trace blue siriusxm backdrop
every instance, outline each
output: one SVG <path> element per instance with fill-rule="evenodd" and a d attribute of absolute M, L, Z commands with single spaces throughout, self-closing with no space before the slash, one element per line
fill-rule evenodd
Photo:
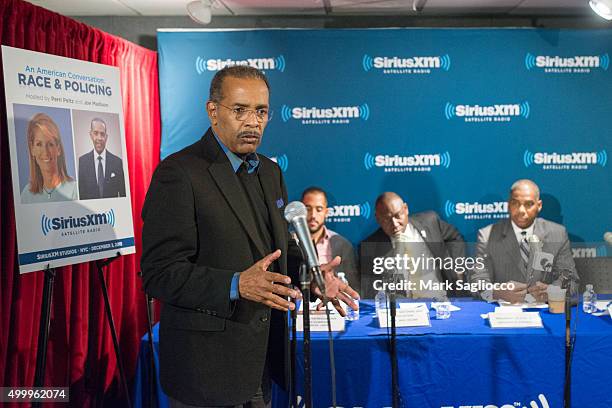
<path fill-rule="evenodd" d="M 505 216 L 508 188 L 517 178 L 531 178 L 540 185 L 544 202 L 543 217 L 565 224 L 573 242 L 601 242 L 603 233 L 612 228 L 612 199 L 611 166 L 607 165 L 612 135 L 612 69 L 610 65 L 612 34 L 610 30 L 470 29 L 395 29 L 309 30 L 281 30 L 195 31 L 159 31 L 158 36 L 162 117 L 162 158 L 199 139 L 209 125 L 205 110 L 209 83 L 216 71 L 226 64 L 247 63 L 265 70 L 271 84 L 271 105 L 275 115 L 267 127 L 260 152 L 276 159 L 283 170 L 291 200 L 298 199 L 303 189 L 314 184 L 328 190 L 331 209 L 328 226 L 357 243 L 377 228 L 372 204 L 381 191 L 395 190 L 408 202 L 411 213 L 431 209 L 458 227 L 467 239 L 474 240 L 478 229 Z"/>

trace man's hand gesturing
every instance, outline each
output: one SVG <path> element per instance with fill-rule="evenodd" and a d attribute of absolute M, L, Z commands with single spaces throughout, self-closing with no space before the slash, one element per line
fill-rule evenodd
<path fill-rule="evenodd" d="M 278 250 L 266 256 L 249 268 L 240 274 L 239 283 L 239 292 L 241 298 L 264 304 L 272 308 L 284 311 L 295 309 L 295 304 L 285 299 L 287 297 L 295 298 L 298 297 L 298 292 L 281 284 L 291 284 L 291 279 L 287 276 L 277 273 L 267 271 L 268 267 L 281 256 L 281 250 Z"/>

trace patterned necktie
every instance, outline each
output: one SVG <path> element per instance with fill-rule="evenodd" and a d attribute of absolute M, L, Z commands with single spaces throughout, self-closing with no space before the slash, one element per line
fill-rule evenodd
<path fill-rule="evenodd" d="M 528 266 L 528 262 L 530 253 L 529 246 L 527 239 L 527 231 L 521 231 L 521 236 L 522 236 L 520 244 L 520 251 L 523 262 L 525 268 L 526 270 Z"/>
<path fill-rule="evenodd" d="M 98 156 L 97 177 L 98 187 L 100 199 L 101 198 L 103 197 L 103 193 L 104 173 L 102 163 L 102 157 Z"/>

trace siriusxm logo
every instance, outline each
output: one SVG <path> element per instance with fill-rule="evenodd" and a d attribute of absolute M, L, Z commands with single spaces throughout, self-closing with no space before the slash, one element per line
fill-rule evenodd
<path fill-rule="evenodd" d="M 287 155 L 283 154 L 278 156 L 270 157 L 271 160 L 277 163 L 283 172 L 286 172 L 288 168 L 289 162 L 288 164 L 288 159 Z"/>
<path fill-rule="evenodd" d="M 327 216 L 327 220 L 331 222 L 351 222 L 352 218 L 361 217 L 367 219 L 371 218 L 372 212 L 372 208 L 368 202 L 364 202 L 363 204 L 347 205 L 334 205 L 333 207 L 329 207 L 328 215 Z"/>
<path fill-rule="evenodd" d="M 303 124 L 349 124 L 351 119 L 357 119 L 368 120 L 370 116 L 370 109 L 367 103 L 357 106 L 347 106 L 322 108 L 314 107 L 295 107 L 291 108 L 286 105 L 281 105 L 281 117 L 283 122 L 287 122 L 291 119 L 301 120 Z"/>
<path fill-rule="evenodd" d="M 508 217 L 508 203 L 505 201 L 498 201 L 489 203 L 469 202 L 454 202 L 447 200 L 444 207 L 444 212 L 447 218 L 449 218 L 454 215 L 462 216 L 465 219 L 491 219 L 495 218 L 499 219 Z"/>
<path fill-rule="evenodd" d="M 222 59 L 205 59 L 198 56 L 195 61 L 195 68 L 197 73 L 201 75 L 203 73 L 209 71 L 218 71 L 228 66 L 234 66 L 239 65 L 250 66 L 265 71 L 276 70 L 284 73 L 286 63 L 283 55 L 279 55 L 278 57 L 256 58 L 250 58 L 242 60 Z"/>
<path fill-rule="evenodd" d="M 384 56 L 371 56 L 365 53 L 362 58 L 362 68 L 367 72 L 373 70 L 380 70 L 385 74 L 429 74 L 433 70 L 440 70 L 449 71 L 451 66 L 451 60 L 448 54 L 441 56 L 422 56 L 402 57 L 394 56 L 390 57 Z"/>
<path fill-rule="evenodd" d="M 605 245 L 600 245 L 598 246 L 587 246 L 575 248 L 572 248 L 572 258 L 588 258 L 607 257 L 608 255 L 607 249 Z"/>
<path fill-rule="evenodd" d="M 596 55 L 587 55 L 566 57 L 554 56 L 535 55 L 527 53 L 524 60 L 526 70 L 541 69 L 548 73 L 589 73 L 593 69 L 601 69 L 607 71 L 610 63 L 610 59 L 608 54 Z"/>
<path fill-rule="evenodd" d="M 430 171 L 432 167 L 443 167 L 449 169 L 451 161 L 449 151 L 436 154 L 418 154 L 410 156 L 388 155 L 380 155 L 372 156 L 369 152 L 365 153 L 363 163 L 367 171 L 375 167 L 383 168 L 385 172 L 407 172 Z"/>
<path fill-rule="evenodd" d="M 515 402 L 504 404 L 500 406 L 492 404 L 485 404 L 487 403 L 473 405 L 469 404 L 451 405 L 444 405 L 439 408 L 551 408 L 546 398 L 543 394 L 539 394 L 537 402 L 533 400 L 525 406 L 520 402 Z"/>
<path fill-rule="evenodd" d="M 540 166 L 545 170 L 585 170 L 592 166 L 598 165 L 605 168 L 607 162 L 607 151 L 603 150 L 596 152 L 573 152 L 561 154 L 555 152 L 551 153 L 543 152 L 532 152 L 526 149 L 523 156 L 523 163 L 526 168 L 535 165 Z"/>
<path fill-rule="evenodd" d="M 93 227 L 103 225 L 109 225 L 114 228 L 116 220 L 113 208 L 109 211 L 104 213 L 93 213 L 77 217 L 70 216 L 66 217 L 58 217 L 50 218 L 43 214 L 41 218 L 41 231 L 46 237 L 51 231 L 70 230 L 80 228 Z"/>
<path fill-rule="evenodd" d="M 497 104 L 481 106 L 482 105 L 467 105 L 459 104 L 457 105 L 447 102 L 444 109 L 444 114 L 447 120 L 451 120 L 455 117 L 463 118 L 467 122 L 509 122 L 512 117 L 519 117 L 528 118 L 530 114 L 530 105 L 526 100 L 525 102 L 513 104 Z"/>

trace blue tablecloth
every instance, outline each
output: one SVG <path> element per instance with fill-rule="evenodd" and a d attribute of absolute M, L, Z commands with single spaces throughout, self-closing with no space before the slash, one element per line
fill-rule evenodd
<path fill-rule="evenodd" d="M 493 310 L 494 306 L 478 301 L 463 300 L 454 302 L 462 310 L 454 312 L 449 320 L 434 320 L 435 312 L 431 312 L 431 327 L 398 328 L 399 381 L 402 406 L 423 408 L 470 407 L 475 406 L 545 408 L 544 401 L 552 408 L 563 407 L 563 395 L 565 322 L 563 314 L 550 314 L 547 310 L 541 311 L 544 329 L 493 329 L 479 315 Z M 361 302 L 361 320 L 347 323 L 347 331 L 334 334 L 334 341 L 338 407 L 382 407 L 391 405 L 389 344 L 373 315 L 372 301 Z M 573 319 L 577 318 L 577 333 L 572 370 L 572 408 L 612 408 L 612 320 L 610 316 L 594 317 L 573 309 Z M 314 407 L 331 407 L 327 333 L 312 333 Z M 142 343 L 135 388 L 136 406 L 148 406 L 148 346 L 145 335 Z M 302 391 L 302 349 L 298 342 L 298 392 Z M 275 389 L 274 406 L 287 406 L 282 391 Z M 167 406 L 167 400 L 159 387 L 160 406 Z M 158 331 L 155 326 L 154 339 L 157 349 Z"/>

